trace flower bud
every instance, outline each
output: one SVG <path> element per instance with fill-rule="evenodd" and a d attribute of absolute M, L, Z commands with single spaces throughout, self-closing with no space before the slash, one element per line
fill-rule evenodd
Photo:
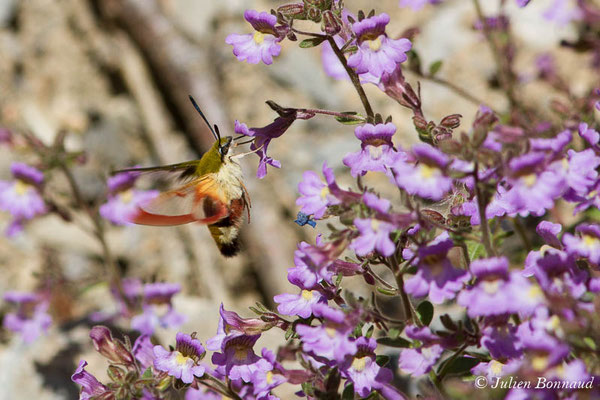
<path fill-rule="evenodd" d="M 314 7 L 310 8 L 309 8 L 307 12 L 307 18 L 312 21 L 317 23 L 321 21 L 322 17 L 322 13 L 321 12 L 318 8 Z"/>
<path fill-rule="evenodd" d="M 322 26 L 323 31 L 328 34 L 332 36 L 337 34 L 342 30 L 342 26 L 338 18 L 334 15 L 332 11 L 328 10 L 323 12 L 322 17 L 323 17 Z"/>
<path fill-rule="evenodd" d="M 460 118 L 463 116 L 459 114 L 452 114 L 445 117 L 441 120 L 440 125 L 450 129 L 454 129 L 460 126 Z"/>
<path fill-rule="evenodd" d="M 117 382 L 121 382 L 125 376 L 125 371 L 121 368 L 114 365 L 109 365 L 107 372 L 107 374 L 112 381 Z"/>
<path fill-rule="evenodd" d="M 94 347 L 98 352 L 112 362 L 127 365 L 134 365 L 134 357 L 127 349 L 123 343 L 117 340 L 114 340 L 109 329 L 103 326 L 94 326 L 90 332 L 90 338 L 92 339 Z"/>
<path fill-rule="evenodd" d="M 300 3 L 288 3 L 290 4 L 285 4 L 277 8 L 277 12 L 283 14 L 284 16 L 296 19 L 302 19 L 302 17 L 305 17 L 305 11 L 304 4 Z"/>

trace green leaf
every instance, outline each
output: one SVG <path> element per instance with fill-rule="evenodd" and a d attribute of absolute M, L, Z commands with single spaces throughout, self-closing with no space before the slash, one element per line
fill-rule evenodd
<path fill-rule="evenodd" d="M 443 60 L 439 60 L 434 62 L 429 66 L 429 75 L 432 77 L 440 70 L 443 64 Z"/>
<path fill-rule="evenodd" d="M 364 123 L 364 118 L 359 115 L 358 113 L 354 112 L 345 112 L 341 114 L 349 115 L 348 116 L 350 117 L 336 116 L 335 118 L 337 121 L 343 124 L 348 125 L 353 125 L 360 124 Z M 356 116 L 361 118 L 355 118 L 352 116 Z"/>
<path fill-rule="evenodd" d="M 585 337 L 584 339 L 583 337 L 583 342 L 591 349 L 595 351 L 597 347 L 594 341 L 591 337 Z"/>
<path fill-rule="evenodd" d="M 353 384 L 350 384 L 345 387 L 343 392 L 342 395 L 342 400 L 354 400 L 354 388 Z"/>
<path fill-rule="evenodd" d="M 482 243 L 481 242 L 467 241 L 466 243 L 469 256 L 469 259 L 472 261 L 481 258 L 485 256 L 485 249 Z"/>
<path fill-rule="evenodd" d="M 403 348 L 407 348 L 410 346 L 411 342 L 401 337 L 391 338 L 393 337 L 383 337 L 377 339 L 377 343 L 390 347 Z"/>
<path fill-rule="evenodd" d="M 390 357 L 385 355 L 377 355 L 376 358 L 376 363 L 381 367 L 383 367 L 389 363 L 390 359 Z"/>
<path fill-rule="evenodd" d="M 153 378 L 153 376 L 152 367 L 148 367 L 144 372 L 141 378 L 144 379 L 149 379 Z"/>
<path fill-rule="evenodd" d="M 396 296 L 397 292 L 396 290 L 384 288 L 382 287 L 376 287 L 377 291 L 384 295 L 389 296 Z"/>
<path fill-rule="evenodd" d="M 370 338 L 372 337 L 375 327 L 375 325 L 370 325 L 370 326 L 367 330 L 365 337 Z"/>
<path fill-rule="evenodd" d="M 463 374 L 471 370 L 475 366 L 480 363 L 480 359 L 468 357 L 462 356 L 464 357 L 459 357 L 453 360 L 447 368 L 441 364 L 440 368 L 445 368 L 447 375 L 458 375 Z"/>
<path fill-rule="evenodd" d="M 321 44 L 322 42 L 326 40 L 326 38 L 324 37 L 314 37 L 316 38 L 312 38 L 306 39 L 300 42 L 299 45 L 302 48 L 309 48 L 317 46 Z"/>
<path fill-rule="evenodd" d="M 434 311 L 433 305 L 428 301 L 422 301 L 418 306 L 416 310 L 418 316 L 422 323 L 427 326 L 431 323 L 433 317 Z"/>

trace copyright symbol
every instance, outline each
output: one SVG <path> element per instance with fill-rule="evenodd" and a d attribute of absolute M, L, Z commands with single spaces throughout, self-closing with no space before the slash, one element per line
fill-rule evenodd
<path fill-rule="evenodd" d="M 486 377 L 484 376 L 479 376 L 475 379 L 474 383 L 476 387 L 482 389 L 488 386 L 488 381 Z"/>

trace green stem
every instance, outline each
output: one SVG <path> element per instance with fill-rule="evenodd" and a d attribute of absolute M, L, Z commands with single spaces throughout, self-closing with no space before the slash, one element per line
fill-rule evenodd
<path fill-rule="evenodd" d="M 493 108 L 483 100 L 477 97 L 466 91 L 466 90 L 455 84 L 442 78 L 437 77 L 429 75 L 419 75 L 423 78 L 430 81 L 446 87 L 465 99 L 478 106 L 480 105 L 484 105 L 491 109 L 495 113 L 499 115 L 499 112 Z"/>
<path fill-rule="evenodd" d="M 404 288 L 403 272 L 397 262 L 394 255 L 388 259 L 391 261 L 391 269 L 394 274 L 403 306 L 406 317 L 419 327 L 422 327 L 423 325 L 416 312 L 411 302 L 409 297 Z"/>
<path fill-rule="evenodd" d="M 475 188 L 477 201 L 480 220 L 480 226 L 482 234 L 482 239 L 486 252 L 489 257 L 496 255 L 491 242 L 491 236 L 486 214 L 487 203 L 481 191 L 478 174 L 479 170 L 478 168 L 478 164 L 476 161 L 475 166 L 474 174 Z"/>
<path fill-rule="evenodd" d="M 444 366 L 437 376 L 437 379 L 438 377 L 440 383 L 442 382 L 450 367 L 454 360 L 460 356 L 466 349 L 469 345 L 465 343 L 450 357 L 448 359 L 445 363 Z"/>
<path fill-rule="evenodd" d="M 515 229 L 520 237 L 527 252 L 531 251 L 532 247 L 531 242 L 528 237 L 526 233 L 525 229 L 519 218 L 520 217 L 511 218 L 514 225 Z"/>
<path fill-rule="evenodd" d="M 103 257 L 108 267 L 111 283 L 114 284 L 118 292 L 124 301 L 127 301 L 122 284 L 120 273 L 111 252 L 105 237 L 104 225 L 98 212 L 93 210 L 88 206 L 79 189 L 79 187 L 72 173 L 66 165 L 62 164 L 59 167 L 67 179 L 76 202 L 88 215 L 94 227 L 93 233 L 100 244 L 102 249 Z"/>
<path fill-rule="evenodd" d="M 350 78 L 360 98 L 367 115 L 371 121 L 374 117 L 374 113 L 372 108 L 361 84 L 358 76 L 353 69 L 348 66 L 347 61 L 343 53 L 336 43 L 332 36 L 328 36 L 327 39 L 331 46 L 335 54 L 343 66 Z"/>
<path fill-rule="evenodd" d="M 365 118 L 357 115 L 327 110 L 319 109 L 315 109 L 299 108 L 295 110 L 302 112 L 320 114 L 333 116 L 341 118 L 352 119 L 358 121 L 365 122 Z"/>
<path fill-rule="evenodd" d="M 502 55 L 499 47 L 493 35 L 492 30 L 488 23 L 480 5 L 479 0 L 472 0 L 478 17 L 482 24 L 484 35 L 488 44 L 497 67 L 499 81 L 506 94 L 511 107 L 517 106 L 517 101 L 515 96 L 510 69 L 506 67 L 508 62 L 506 56 Z"/>

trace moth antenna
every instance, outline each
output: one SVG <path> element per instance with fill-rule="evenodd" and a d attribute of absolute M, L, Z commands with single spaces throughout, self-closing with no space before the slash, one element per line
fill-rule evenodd
<path fill-rule="evenodd" d="M 196 110 L 200 115 L 203 119 L 208 127 L 215 138 L 216 140 L 220 141 L 220 135 L 217 134 L 203 113 L 194 99 L 190 94 L 189 98 Z M 217 128 L 217 132 L 218 132 L 218 128 L 215 124 L 215 128 Z"/>
<path fill-rule="evenodd" d="M 255 153 L 261 150 L 264 146 L 264 144 L 262 145 L 256 149 L 248 152 L 238 154 L 230 157 L 231 158 L 240 158 L 250 154 Z"/>
<path fill-rule="evenodd" d="M 219 129 L 217 125 L 215 123 L 214 128 L 215 129 L 219 142 L 221 138 L 221 137 Z"/>

